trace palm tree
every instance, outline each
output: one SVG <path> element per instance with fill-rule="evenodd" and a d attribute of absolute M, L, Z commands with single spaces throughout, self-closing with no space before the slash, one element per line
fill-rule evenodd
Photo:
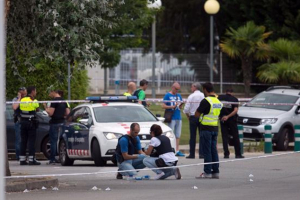
<path fill-rule="evenodd" d="M 259 67 L 259 72 L 258 70 L 257 77 L 262 81 L 268 83 L 276 83 L 280 85 L 284 85 L 292 83 L 300 82 L 300 43 L 297 41 L 290 41 L 286 39 L 281 38 L 274 42 L 270 42 L 269 46 L 270 46 L 269 52 L 270 58 L 269 62 Z"/>
<path fill-rule="evenodd" d="M 252 66 L 253 60 L 262 60 L 268 58 L 268 45 L 264 41 L 272 32 L 265 32 L 265 26 L 258 26 L 253 23 L 255 22 L 247 22 L 247 24 L 237 29 L 230 28 L 225 32 L 226 37 L 220 44 L 222 51 L 229 55 L 230 57 L 235 58 L 240 58 L 242 63 L 243 80 L 245 87 L 245 95 L 248 96 L 250 95 L 250 86 L 252 79 Z"/>

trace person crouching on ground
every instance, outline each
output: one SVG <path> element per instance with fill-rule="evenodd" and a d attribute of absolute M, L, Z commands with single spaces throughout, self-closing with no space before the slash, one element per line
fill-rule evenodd
<path fill-rule="evenodd" d="M 138 135 L 140 131 L 140 125 L 137 123 L 132 123 L 130 127 L 130 133 L 121 137 L 118 142 L 117 149 L 116 148 L 117 154 L 117 161 L 119 168 L 118 172 L 119 171 L 125 171 L 127 172 L 120 172 L 118 173 L 116 178 L 119 179 L 123 179 L 123 176 L 133 177 L 138 173 L 134 170 L 137 169 L 141 169 L 146 167 L 143 163 L 143 159 L 145 158 L 145 154 L 142 150 L 140 140 L 138 136 Z"/>
<path fill-rule="evenodd" d="M 155 124 L 153 125 L 152 125 L 150 129 L 150 133 L 152 137 L 148 148 L 145 152 L 146 155 L 150 155 L 152 153 L 153 149 L 156 150 L 156 153 L 158 157 L 146 157 L 143 161 L 144 165 L 149 168 L 154 168 L 165 167 L 176 166 L 178 159 L 172 150 L 170 139 L 164 135 L 162 135 L 162 130 L 160 126 Z M 170 176 L 175 175 L 176 179 L 181 179 L 181 176 L 179 168 L 169 168 L 167 169 L 153 169 L 153 171 L 157 174 L 155 178 L 153 178 L 157 180 L 160 179 L 164 179 Z"/>

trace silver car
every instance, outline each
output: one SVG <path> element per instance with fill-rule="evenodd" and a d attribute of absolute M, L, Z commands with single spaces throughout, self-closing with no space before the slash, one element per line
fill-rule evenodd
<path fill-rule="evenodd" d="M 250 140 L 257 140 L 255 141 L 263 140 L 264 136 L 264 128 L 266 124 L 272 125 L 272 141 L 276 150 L 287 150 L 290 142 L 294 141 L 294 125 L 300 125 L 300 115 L 299 106 L 295 105 L 283 105 L 286 104 L 300 104 L 300 90 L 292 88 L 288 86 L 274 86 L 269 88 L 265 92 L 260 93 L 249 102 L 254 104 L 246 104 L 240 107 L 238 113 L 238 124 L 243 125 L 244 129 L 244 138 Z M 265 105 L 269 103 L 272 105 Z"/>

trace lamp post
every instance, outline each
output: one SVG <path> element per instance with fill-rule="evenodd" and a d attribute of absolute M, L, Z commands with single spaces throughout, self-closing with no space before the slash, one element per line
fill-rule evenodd
<path fill-rule="evenodd" d="M 156 94 L 155 96 L 155 77 L 156 59 L 155 55 L 156 51 L 156 17 L 154 14 L 153 18 L 152 27 L 152 98 L 155 98 Z M 149 1 L 148 2 L 147 7 L 153 9 L 159 9 L 161 6 L 161 0 L 157 0 L 153 3 Z"/>
<path fill-rule="evenodd" d="M 213 15 L 217 13 L 219 11 L 220 7 L 220 5 L 217 0 L 207 0 L 204 5 L 204 10 L 205 8 L 206 13 L 210 14 L 210 82 L 213 82 L 213 56 L 214 58 L 213 51 Z"/>

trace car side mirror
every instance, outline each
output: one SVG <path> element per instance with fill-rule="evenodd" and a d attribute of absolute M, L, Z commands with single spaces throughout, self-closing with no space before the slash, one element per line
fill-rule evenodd
<path fill-rule="evenodd" d="M 87 126 L 88 124 L 88 120 L 90 119 L 80 119 L 79 122 L 80 123 Z"/>
<path fill-rule="evenodd" d="M 165 118 L 163 117 L 157 117 L 157 118 L 160 122 L 164 122 L 165 120 Z"/>
<path fill-rule="evenodd" d="M 160 114 L 156 114 L 157 119 L 158 117 L 162 117 L 161 116 Z"/>

